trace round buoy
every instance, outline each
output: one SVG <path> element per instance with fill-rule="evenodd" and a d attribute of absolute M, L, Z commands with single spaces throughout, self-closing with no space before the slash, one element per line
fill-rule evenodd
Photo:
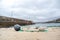
<path fill-rule="evenodd" d="M 21 30 L 21 27 L 18 25 L 14 25 L 14 29 L 17 31 Z"/>
<path fill-rule="evenodd" d="M 16 26 L 13 28 L 17 31 L 21 30 L 20 29 L 20 27 Z"/>

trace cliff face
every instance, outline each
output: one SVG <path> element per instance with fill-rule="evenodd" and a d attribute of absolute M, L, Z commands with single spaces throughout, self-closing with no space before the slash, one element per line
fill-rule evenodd
<path fill-rule="evenodd" d="M 13 18 L 8 17 L 0 16 L 0 26 L 12 26 L 16 24 L 25 25 L 33 24 L 33 22 L 31 21 L 21 19 Z"/>

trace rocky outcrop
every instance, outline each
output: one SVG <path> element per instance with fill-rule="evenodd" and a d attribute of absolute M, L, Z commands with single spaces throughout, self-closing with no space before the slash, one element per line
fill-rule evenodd
<path fill-rule="evenodd" d="M 16 24 L 25 25 L 29 25 L 34 23 L 31 21 L 21 19 L 13 18 L 8 17 L 0 16 L 0 26 L 12 26 Z"/>

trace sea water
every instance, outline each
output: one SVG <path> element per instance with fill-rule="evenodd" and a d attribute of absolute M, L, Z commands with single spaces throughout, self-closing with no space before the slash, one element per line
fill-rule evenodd
<path fill-rule="evenodd" d="M 43 26 L 52 27 L 60 27 L 60 23 L 37 23 L 39 24 L 35 24 L 26 26 L 24 27 L 45 27 Z"/>
<path fill-rule="evenodd" d="M 60 23 L 38 23 L 40 24 L 36 24 L 34 25 L 43 26 L 54 27 L 60 27 Z"/>
<path fill-rule="evenodd" d="M 40 24 L 36 24 L 23 26 L 22 27 L 21 29 L 25 28 L 30 29 L 30 31 L 25 29 L 25 30 L 29 32 L 33 31 L 32 28 L 35 29 L 37 27 L 41 29 L 45 29 L 40 31 L 47 32 L 48 32 L 48 28 L 51 27 L 60 27 L 60 23 L 38 23 Z M 21 31 L 21 30 L 20 29 L 20 31 Z"/>

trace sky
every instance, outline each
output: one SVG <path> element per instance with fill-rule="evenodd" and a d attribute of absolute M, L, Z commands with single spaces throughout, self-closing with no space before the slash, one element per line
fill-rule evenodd
<path fill-rule="evenodd" d="M 16 18 L 28 20 L 31 20 L 35 22 L 45 22 L 46 21 L 55 19 L 60 17 L 60 0 L 0 0 L 0 16 L 4 16 Z"/>

